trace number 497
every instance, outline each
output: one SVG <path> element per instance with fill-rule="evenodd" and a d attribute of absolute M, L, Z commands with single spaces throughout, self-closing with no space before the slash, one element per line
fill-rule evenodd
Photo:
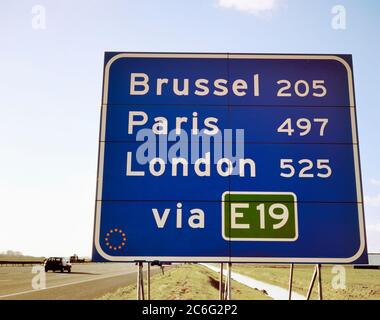
<path fill-rule="evenodd" d="M 319 130 L 319 134 L 320 136 L 324 136 L 325 129 L 328 123 L 328 119 L 326 118 L 314 118 L 313 121 L 310 120 L 306 118 L 301 118 L 296 121 L 296 126 L 299 132 L 300 137 L 301 136 L 305 136 L 311 132 L 313 124 L 314 125 L 320 124 Z M 292 118 L 288 118 L 278 127 L 277 132 L 282 133 L 286 133 L 289 135 L 287 136 L 292 136 L 295 131 L 295 129 L 293 129 Z"/>

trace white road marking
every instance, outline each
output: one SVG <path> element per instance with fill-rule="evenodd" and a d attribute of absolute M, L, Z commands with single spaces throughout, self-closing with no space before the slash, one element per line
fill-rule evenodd
<path fill-rule="evenodd" d="M 260 290 L 265 290 L 272 299 L 279 300 L 288 300 L 288 290 L 281 287 L 266 283 L 241 274 L 235 272 L 231 272 L 231 278 L 236 281 L 241 283 L 249 287 Z M 306 300 L 306 297 L 293 291 L 292 292 L 292 300 Z M 211 265 L 202 263 L 200 264 L 216 272 L 220 272 L 219 268 Z M 227 272 L 225 269 L 223 273 L 227 277 Z"/>

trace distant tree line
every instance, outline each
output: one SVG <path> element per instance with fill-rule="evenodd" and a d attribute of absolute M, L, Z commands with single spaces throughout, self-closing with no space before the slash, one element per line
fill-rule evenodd
<path fill-rule="evenodd" d="M 19 251 L 8 250 L 0 253 L 1 255 L 14 256 L 23 256 L 23 253 Z"/>

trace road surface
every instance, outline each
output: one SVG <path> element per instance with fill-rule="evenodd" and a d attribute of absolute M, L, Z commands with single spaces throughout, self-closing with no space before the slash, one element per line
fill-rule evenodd
<path fill-rule="evenodd" d="M 33 289 L 32 283 L 34 277 L 44 276 L 40 273 L 32 273 L 32 267 L 0 267 L 0 299 L 25 300 L 35 299 L 38 300 L 51 300 L 62 299 L 66 300 L 77 299 L 96 299 L 109 292 L 115 291 L 121 287 L 136 283 L 136 273 L 137 267 L 132 263 L 87 263 L 85 264 L 73 264 L 71 273 L 50 272 L 46 273 L 46 289 L 37 290 Z M 151 274 L 161 272 L 160 268 L 156 267 L 151 267 Z"/>

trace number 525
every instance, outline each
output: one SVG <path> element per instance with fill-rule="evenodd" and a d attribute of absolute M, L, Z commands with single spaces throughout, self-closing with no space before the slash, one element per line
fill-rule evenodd
<path fill-rule="evenodd" d="M 316 173 L 311 172 L 314 166 L 313 160 L 306 159 L 302 159 L 298 161 L 298 177 L 303 178 L 314 178 Z M 280 159 L 280 168 L 284 170 L 279 174 L 283 177 L 288 178 L 294 177 L 296 173 L 296 169 L 294 165 L 294 159 Z M 317 177 L 322 178 L 329 178 L 332 174 L 332 170 L 329 164 L 330 161 L 327 159 L 317 159 L 316 163 L 318 171 L 316 174 Z"/>

